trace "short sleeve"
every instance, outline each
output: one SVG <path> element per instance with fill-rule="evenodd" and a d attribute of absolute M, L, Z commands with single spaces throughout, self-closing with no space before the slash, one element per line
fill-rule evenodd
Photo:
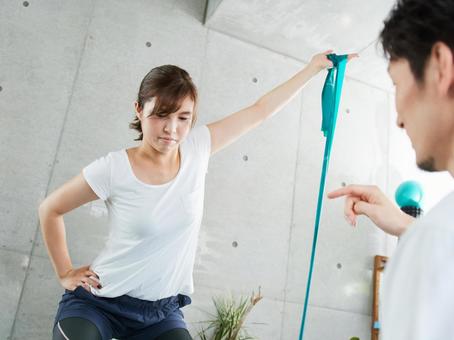
<path fill-rule="evenodd" d="M 204 162 L 204 163 L 208 164 L 211 153 L 211 136 L 209 128 L 205 125 L 200 125 L 202 126 L 195 127 L 191 132 L 189 137 L 194 150 Z"/>
<path fill-rule="evenodd" d="M 83 176 L 89 185 L 95 193 L 100 199 L 105 200 L 110 196 L 111 178 L 111 169 L 112 157 L 110 153 L 108 155 L 100 158 L 94 161 L 82 169 Z"/>

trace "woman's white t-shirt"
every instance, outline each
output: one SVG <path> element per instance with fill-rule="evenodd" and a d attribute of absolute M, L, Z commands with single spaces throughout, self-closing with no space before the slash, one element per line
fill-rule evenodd
<path fill-rule="evenodd" d="M 100 199 L 104 200 L 108 210 L 109 226 L 109 234 L 104 248 L 89 267 L 100 277 L 102 289 L 90 288 L 94 295 L 104 297 L 114 297 L 125 295 L 145 300 L 154 301 L 179 294 L 191 294 L 193 290 L 193 280 L 192 276 L 199 231 L 203 213 L 204 185 L 211 149 L 210 133 L 207 126 L 200 126 L 193 129 L 180 145 L 180 155 L 181 159 L 179 172 L 171 182 L 161 185 L 152 185 L 142 182 L 134 175 L 125 149 L 111 153 L 94 161 L 83 169 L 83 177 Z"/>

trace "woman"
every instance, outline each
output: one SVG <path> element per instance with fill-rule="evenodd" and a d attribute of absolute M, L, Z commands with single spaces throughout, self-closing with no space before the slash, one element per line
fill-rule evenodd
<path fill-rule="evenodd" d="M 60 302 L 54 324 L 53 339 L 137 339 L 190 339 L 180 308 L 191 302 L 189 296 L 193 291 L 192 274 L 199 230 L 202 217 L 205 176 L 210 156 L 233 142 L 279 110 L 298 94 L 306 82 L 321 70 L 333 66 L 326 56 L 330 51 L 313 56 L 308 66 L 291 78 L 262 97 L 254 104 L 219 121 L 192 129 L 196 119 L 197 90 L 188 74 L 177 66 L 165 65 L 151 70 L 142 81 L 135 106 L 136 116 L 130 127 L 139 132 L 139 146 L 110 153 L 88 165 L 80 174 L 56 190 L 41 203 L 39 213 L 43 237 L 58 278 L 65 291 Z M 73 268 L 66 244 L 63 215 L 86 203 L 98 199 L 105 200 L 109 214 L 109 237 L 104 248 L 92 264 L 79 268 Z"/>

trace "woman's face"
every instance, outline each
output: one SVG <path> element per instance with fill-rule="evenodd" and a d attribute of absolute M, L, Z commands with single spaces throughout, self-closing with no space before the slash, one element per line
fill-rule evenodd
<path fill-rule="evenodd" d="M 177 149 L 179 145 L 186 137 L 190 131 L 193 118 L 194 102 L 190 97 L 186 97 L 182 102 L 179 110 L 166 116 L 154 115 L 150 116 L 155 104 L 155 100 L 153 99 L 145 103 L 143 109 L 140 109 L 136 102 L 136 113 L 141 123 L 143 135 L 143 143 L 146 143 L 160 153 L 167 153 Z"/>

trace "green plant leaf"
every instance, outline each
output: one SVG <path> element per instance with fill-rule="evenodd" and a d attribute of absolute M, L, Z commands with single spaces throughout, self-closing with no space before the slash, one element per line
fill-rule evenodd
<path fill-rule="evenodd" d="M 200 340 L 250 340 L 255 339 L 247 334 L 243 326 L 246 317 L 256 303 L 262 298 L 259 291 L 259 295 L 253 294 L 251 298 L 240 298 L 238 302 L 234 297 L 225 298 L 219 297 L 213 298 L 213 303 L 215 307 L 215 313 L 210 320 L 203 322 L 208 325 L 198 333 Z M 209 331 L 214 333 L 210 338 L 208 334 Z"/>

